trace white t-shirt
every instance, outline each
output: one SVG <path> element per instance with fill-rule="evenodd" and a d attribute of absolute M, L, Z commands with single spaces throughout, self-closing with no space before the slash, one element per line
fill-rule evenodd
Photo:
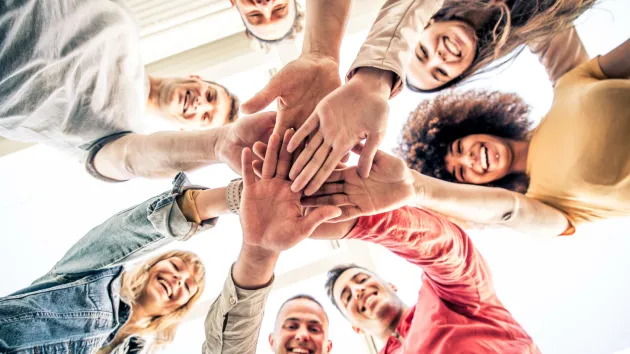
<path fill-rule="evenodd" d="M 40 142 L 50 145 L 78 158 L 83 158 L 96 142 L 113 134 L 135 131 L 142 126 L 148 93 L 147 85 L 148 81 L 139 52 L 140 44 L 138 28 L 133 15 L 122 1 L 110 0 L 14 0 L 0 4 L 0 135 L 14 140 Z"/>

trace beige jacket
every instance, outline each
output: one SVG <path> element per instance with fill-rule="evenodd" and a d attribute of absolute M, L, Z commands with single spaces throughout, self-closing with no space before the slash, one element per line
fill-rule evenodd
<path fill-rule="evenodd" d="M 395 76 L 390 98 L 398 94 L 402 89 L 405 78 L 405 70 L 410 59 L 419 34 L 426 26 L 435 13 L 441 8 L 444 0 L 387 0 L 379 13 L 377 18 L 348 73 L 347 79 L 351 78 L 359 67 L 372 67 L 393 72 Z M 530 49 L 539 56 L 541 62 L 545 67 L 553 83 L 569 70 L 588 60 L 588 56 L 575 29 L 572 28 L 548 40 L 542 40 L 530 43 Z"/>
<path fill-rule="evenodd" d="M 221 293 L 212 305 L 205 320 L 205 331 L 206 339 L 202 347 L 202 354 L 255 354 L 266 302 L 268 295 L 272 288 L 272 284 L 258 290 L 247 290 L 237 287 L 233 282 L 231 269 Z"/>

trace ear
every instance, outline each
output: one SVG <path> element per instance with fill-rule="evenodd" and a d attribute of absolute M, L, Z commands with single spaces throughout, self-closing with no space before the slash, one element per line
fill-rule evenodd
<path fill-rule="evenodd" d="M 333 344 L 332 346 L 332 341 L 328 340 L 326 345 L 327 351 L 326 349 L 326 353 L 330 353 L 332 350 Z"/>
<path fill-rule="evenodd" d="M 355 326 L 352 326 L 352 328 L 355 332 L 355 333 L 359 334 L 363 334 L 364 333 L 363 330 Z"/>
<path fill-rule="evenodd" d="M 270 333 L 268 337 L 268 341 L 272 351 L 274 351 L 274 342 L 275 342 L 274 338 L 273 333 Z"/>
<path fill-rule="evenodd" d="M 393 284 L 392 283 L 388 283 L 388 284 L 393 291 L 396 292 L 398 291 L 397 287 Z"/>

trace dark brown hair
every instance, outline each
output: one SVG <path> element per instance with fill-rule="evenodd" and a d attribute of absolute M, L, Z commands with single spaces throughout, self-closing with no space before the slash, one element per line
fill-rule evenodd
<path fill-rule="evenodd" d="M 537 41 L 549 40 L 555 35 L 570 28 L 576 18 L 594 5 L 597 0 L 445 0 L 443 7 L 432 17 L 437 21 L 459 20 L 471 24 L 470 18 L 477 15 L 490 13 L 489 20 L 480 27 L 476 28 L 477 46 L 475 57 L 471 66 L 456 78 L 438 88 L 427 90 L 423 90 L 413 86 L 407 81 L 407 87 L 416 92 L 435 92 L 451 87 L 476 74 L 480 74 L 497 68 L 513 60 L 524 49 L 522 45 Z"/>
<path fill-rule="evenodd" d="M 445 157 L 449 146 L 456 140 L 472 134 L 487 134 L 509 139 L 526 140 L 531 125 L 528 119 L 529 107 L 517 94 L 475 90 L 458 93 L 450 91 L 442 94 L 433 99 L 423 101 L 410 115 L 404 127 L 397 152 L 405 161 L 409 167 L 423 174 L 452 182 L 459 183 L 445 167 Z M 526 192 L 529 182 L 525 173 L 508 175 L 499 180 L 486 184 L 486 186 L 499 187 L 522 193 Z"/>

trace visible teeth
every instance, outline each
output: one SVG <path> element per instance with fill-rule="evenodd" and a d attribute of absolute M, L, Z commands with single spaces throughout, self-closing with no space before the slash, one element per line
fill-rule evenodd
<path fill-rule="evenodd" d="M 290 352 L 297 353 L 301 353 L 308 354 L 309 352 L 309 350 L 301 348 L 294 348 L 290 350 Z"/>

